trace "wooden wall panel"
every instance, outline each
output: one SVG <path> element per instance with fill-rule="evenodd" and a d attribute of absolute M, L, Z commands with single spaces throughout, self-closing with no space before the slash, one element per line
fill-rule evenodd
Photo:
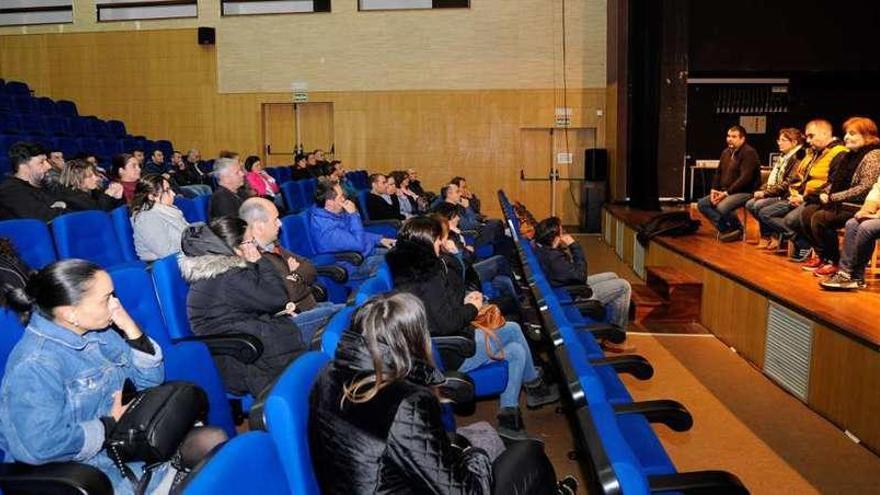
<path fill-rule="evenodd" d="M 0 78 L 26 80 L 39 95 L 75 100 L 82 114 L 124 120 L 131 133 L 172 140 L 178 149 L 200 148 L 205 156 L 215 156 L 221 149 L 234 149 L 243 155 L 260 154 L 263 142 L 261 104 L 291 102 L 289 93 L 218 93 L 216 49 L 197 45 L 193 28 L 155 31 L 13 35 L 0 37 Z M 488 214 L 499 215 L 495 192 L 503 187 L 513 200 L 531 200 L 519 178 L 522 128 L 551 127 L 560 92 L 551 88 L 516 90 L 383 91 L 311 92 L 309 102 L 333 102 L 336 154 L 350 169 L 361 168 L 386 171 L 410 167 L 418 169 L 426 186 L 435 190 L 455 175 L 468 176 L 472 188 L 483 198 Z M 604 106 L 605 88 L 568 90 L 567 104 L 574 108 L 573 127 L 596 128 L 597 145 L 603 146 L 605 131 L 603 119 L 594 112 Z M 563 212 L 569 218 L 574 212 Z"/>
<path fill-rule="evenodd" d="M 846 336 L 820 325 L 815 325 L 814 330 L 808 401 L 809 405 L 834 422 L 853 433 L 875 452 L 880 452 L 880 399 L 880 353 Z"/>
<path fill-rule="evenodd" d="M 624 242 L 623 251 L 623 261 L 630 267 L 634 266 L 633 265 L 635 231 L 631 228 L 625 225 L 624 229 L 623 242 Z"/>
<path fill-rule="evenodd" d="M 744 357 L 761 368 L 763 367 L 765 349 L 768 302 L 765 297 L 746 288 L 734 281 L 711 270 L 705 270 L 703 279 L 701 323 L 727 344 L 733 347 Z"/>

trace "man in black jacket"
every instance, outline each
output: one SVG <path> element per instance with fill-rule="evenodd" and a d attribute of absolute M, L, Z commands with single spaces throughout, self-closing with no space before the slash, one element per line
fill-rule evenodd
<path fill-rule="evenodd" d="M 238 212 L 247 194 L 244 184 L 244 173 L 238 158 L 218 158 L 215 163 L 213 174 L 217 177 L 218 185 L 210 200 L 210 220 L 222 217 L 238 217 Z"/>
<path fill-rule="evenodd" d="M 601 302 L 606 310 L 608 321 L 624 330 L 628 327 L 631 287 L 629 283 L 612 272 L 606 272 L 587 276 L 587 261 L 582 247 L 568 234 L 563 231 L 559 217 L 550 217 L 539 222 L 535 230 L 535 254 L 545 275 L 552 286 L 557 287 L 575 285 L 584 285 L 592 291 L 590 299 Z M 617 348 L 607 343 L 603 345 L 608 350 L 620 352 L 633 350 L 632 346 Z"/>
<path fill-rule="evenodd" d="M 746 132 L 744 128 L 735 124 L 727 132 L 727 148 L 722 152 L 718 168 L 715 173 L 712 188 L 709 195 L 700 199 L 697 204 L 699 209 L 719 231 L 719 240 L 726 242 L 741 240 L 743 236 L 743 227 L 735 212 L 746 203 L 760 186 L 760 161 L 756 150 L 746 143 Z"/>
<path fill-rule="evenodd" d="M 387 185 L 388 178 L 382 174 L 377 173 L 370 176 L 371 190 L 367 196 L 366 202 L 367 214 L 370 220 L 404 220 L 405 218 L 400 211 L 399 200 L 396 195 L 392 195 L 388 194 Z"/>
<path fill-rule="evenodd" d="M 9 156 L 14 176 L 0 184 L 0 219 L 27 218 L 35 218 L 47 222 L 65 211 L 66 205 L 63 201 L 58 201 L 49 193 L 41 188 L 41 183 L 50 167 L 45 151 L 38 145 L 31 143 L 19 142 L 12 145 L 9 150 Z"/>

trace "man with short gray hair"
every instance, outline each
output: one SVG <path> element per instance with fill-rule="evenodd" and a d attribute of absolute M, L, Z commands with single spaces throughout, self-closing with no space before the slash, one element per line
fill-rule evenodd
<path fill-rule="evenodd" d="M 244 187 L 244 173 L 238 158 L 218 158 L 215 162 L 213 174 L 217 179 L 218 185 L 210 200 L 210 220 L 222 217 L 238 217 L 239 210 L 244 200 L 248 198 L 247 191 Z"/>

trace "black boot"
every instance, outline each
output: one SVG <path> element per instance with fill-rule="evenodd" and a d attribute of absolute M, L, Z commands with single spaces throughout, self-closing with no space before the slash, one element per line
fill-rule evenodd
<path fill-rule="evenodd" d="M 540 377 L 531 382 L 523 384 L 526 394 L 526 401 L 528 409 L 534 409 L 557 402 L 560 398 L 558 385 L 554 384 L 548 384 Z"/>
<path fill-rule="evenodd" d="M 530 438 L 525 430 L 524 424 L 518 407 L 505 407 L 500 410 L 497 416 L 498 422 L 498 426 L 497 431 L 500 436 L 505 439 L 516 440 L 525 440 Z"/>

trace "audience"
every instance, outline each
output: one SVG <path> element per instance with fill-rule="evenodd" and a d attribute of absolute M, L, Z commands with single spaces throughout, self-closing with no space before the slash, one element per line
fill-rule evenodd
<path fill-rule="evenodd" d="M 784 201 L 762 208 L 759 214 L 761 222 L 772 232 L 779 234 L 781 241 L 793 242 L 794 247 L 792 253 L 793 260 L 803 262 L 809 258 L 811 250 L 803 232 L 801 218 L 804 207 L 804 197 L 810 196 L 827 181 L 829 169 L 832 161 L 847 150 L 841 141 L 833 136 L 833 128 L 827 120 L 817 119 L 809 122 L 805 128 L 805 137 L 809 148 L 805 157 L 800 163 L 790 188 L 788 201 Z"/>
<path fill-rule="evenodd" d="M 193 176 L 199 179 L 193 183 L 206 184 L 210 184 L 210 177 L 205 171 L 205 163 L 202 161 L 200 151 L 197 149 L 190 149 L 187 153 L 185 160 L 187 168 Z"/>
<path fill-rule="evenodd" d="M 143 149 L 139 147 L 135 147 L 129 152 L 138 162 L 139 167 L 143 170 L 145 163 L 145 153 Z"/>
<path fill-rule="evenodd" d="M 780 130 L 777 141 L 778 148 L 782 155 L 777 160 L 770 171 L 766 184 L 761 187 L 745 205 L 747 210 L 759 222 L 761 239 L 758 243 L 758 249 L 777 250 L 780 244 L 778 237 L 771 237 L 773 232 L 767 224 L 761 221 L 761 211 L 778 203 L 787 201 L 790 186 L 797 180 L 798 165 L 803 157 L 801 153 L 804 141 L 802 133 L 797 128 L 785 128 Z"/>
<path fill-rule="evenodd" d="M 420 197 L 410 189 L 410 179 L 409 174 L 405 171 L 400 170 L 391 172 L 390 176 L 394 179 L 396 186 L 396 194 L 400 207 L 400 212 L 407 218 L 426 212 L 427 208 L 427 203 L 424 199 Z"/>
<path fill-rule="evenodd" d="M 453 349 L 446 347 L 438 348 L 446 369 L 456 369 L 465 373 L 496 359 L 508 360 L 509 365 L 508 382 L 501 396 L 498 418 L 500 435 L 524 439 L 526 435 L 519 407 L 520 390 L 525 387 L 528 407 L 537 407 L 554 402 L 560 397 L 555 386 L 547 385 L 534 365 L 529 347 L 518 324 L 511 321 L 492 331 L 494 338 L 487 337 L 487 333 L 471 326 L 484 304 L 483 295 L 477 291 L 465 292 L 465 287 L 455 282 L 441 256 L 442 226 L 437 220 L 427 217 L 416 217 L 406 221 L 399 233 L 396 245 L 387 255 L 387 262 L 397 290 L 415 295 L 425 306 L 430 336 L 460 336 L 473 343 L 475 350 L 463 347 Z"/>
<path fill-rule="evenodd" d="M 757 190 L 760 185 L 760 161 L 756 150 L 746 143 L 746 132 L 744 128 L 735 124 L 727 132 L 727 148 L 722 152 L 718 168 L 715 172 L 711 190 L 709 195 L 700 199 L 697 204 L 700 211 L 717 228 L 719 241 L 726 242 L 741 240 L 743 236 L 743 227 L 735 212 L 750 199 L 753 191 Z"/>
<path fill-rule="evenodd" d="M 142 167 L 143 173 L 157 175 L 169 174 L 171 170 L 165 162 L 165 159 L 163 151 L 159 149 L 154 149 L 149 159 Z"/>
<path fill-rule="evenodd" d="M 184 160 L 180 152 L 175 150 L 172 154 L 169 174 L 174 181 L 178 184 L 181 190 L 194 196 L 203 195 L 210 195 L 212 192 L 210 186 L 205 183 L 205 177 L 198 169 L 197 165 Z"/>
<path fill-rule="evenodd" d="M 837 229 L 842 228 L 860 207 L 880 174 L 880 141 L 876 124 L 872 120 L 862 117 L 854 117 L 847 120 L 843 125 L 845 145 L 848 151 L 832 164 L 827 183 L 805 198 L 806 205 L 803 210 L 801 221 L 807 238 L 814 250 L 814 257 L 802 265 L 805 270 L 812 271 L 818 276 L 830 276 L 837 272 L 840 256 Z"/>
<path fill-rule="evenodd" d="M 188 226 L 183 214 L 173 203 L 175 195 L 167 179 L 160 175 L 147 175 L 141 179 L 137 185 L 135 197 L 130 206 L 131 220 L 134 236 L 134 246 L 139 259 L 146 262 L 153 261 L 181 251 L 181 238 L 182 234 Z"/>
<path fill-rule="evenodd" d="M 32 276 L 25 289 L 7 290 L 3 298 L 15 309 L 30 317 L 27 329 L 10 354 L 0 390 L 0 444 L 9 461 L 36 464 L 75 461 L 94 466 L 109 478 L 115 493 L 132 494 L 134 488 L 107 454 L 106 441 L 118 421 L 126 411 L 121 392 L 127 380 L 140 390 L 162 384 L 164 374 L 162 349 L 156 342 L 144 334 L 115 297 L 111 277 L 98 266 L 84 260 L 70 259 L 49 265 Z M 154 468 L 145 493 L 165 492 L 182 479 L 182 473 L 195 465 L 214 447 L 226 439 L 222 430 L 207 427 L 192 429 L 178 448 L 179 456 Z M 128 463 L 133 472 L 142 472 L 143 462 Z"/>
<path fill-rule="evenodd" d="M 308 168 L 307 161 L 307 156 L 303 154 L 297 154 L 294 158 L 294 164 L 292 172 L 292 180 L 301 180 L 305 179 L 312 178 L 312 176 Z"/>
<path fill-rule="evenodd" d="M 329 253 L 347 251 L 353 251 L 361 254 L 365 261 L 359 266 L 350 269 L 350 278 L 357 280 L 373 276 L 383 261 L 386 250 L 394 245 L 394 240 L 385 238 L 380 235 L 365 231 L 360 216 L 354 203 L 345 197 L 339 185 L 326 178 L 318 179 L 316 190 L 316 206 L 310 210 L 310 227 L 316 250 L 320 253 Z"/>
<path fill-rule="evenodd" d="M 503 235 L 503 225 L 500 221 L 494 220 L 482 221 L 479 216 L 471 206 L 470 201 L 461 195 L 461 191 L 458 185 L 454 183 L 448 183 L 441 191 L 441 195 L 439 199 L 447 203 L 460 206 L 461 208 L 460 212 L 461 216 L 460 225 L 461 229 L 474 232 L 475 236 L 475 245 L 479 247 L 485 244 L 493 244 L 498 251 L 502 251 L 502 254 L 508 254 L 512 249 L 502 244 Z M 434 206 L 435 208 L 441 201 L 437 201 Z"/>
<path fill-rule="evenodd" d="M 371 189 L 367 195 L 366 202 L 367 213 L 370 220 L 402 220 L 406 218 L 401 213 L 400 204 L 396 194 L 391 194 L 389 190 L 388 177 L 382 174 L 377 173 L 370 176 Z"/>
<path fill-rule="evenodd" d="M 233 334 L 251 334 L 263 343 L 263 351 L 258 359 L 249 365 L 228 356 L 214 356 L 227 390 L 238 395 L 249 393 L 255 397 L 261 397 L 278 376 L 306 347 L 302 333 L 290 317 L 295 311 L 295 305 L 290 300 L 283 280 L 270 259 L 261 255 L 253 239 L 246 237 L 246 223 L 238 218 L 225 217 L 212 221 L 210 225 L 196 224 L 184 231 L 182 242 L 183 257 L 179 260 L 182 276 L 191 284 L 187 299 L 187 312 L 193 332 L 198 335 Z"/>
<path fill-rule="evenodd" d="M 222 217 L 236 217 L 243 201 L 249 197 L 247 189 L 243 187 L 245 183 L 244 179 L 245 175 L 236 154 L 235 157 L 223 157 L 216 159 L 213 174 L 217 179 L 218 186 L 212 195 L 210 201 L 210 219 L 216 219 Z"/>
<path fill-rule="evenodd" d="M 309 260 L 285 249 L 278 244 L 278 235 L 281 224 L 277 207 L 267 199 L 256 197 L 245 200 L 239 212 L 239 217 L 247 223 L 248 230 L 262 256 L 272 262 L 284 281 L 289 299 L 296 305 L 292 319 L 300 329 L 307 343 L 320 336 L 319 330 L 323 328 L 332 316 L 345 306 L 329 302 L 317 302 L 312 291 L 317 279 L 317 270 Z"/>
<path fill-rule="evenodd" d="M 65 211 L 66 205 L 63 201 L 59 201 L 49 192 L 42 189 L 41 185 L 45 175 L 50 167 L 45 152 L 39 145 L 23 142 L 17 142 L 9 148 L 9 157 L 13 175 L 0 183 L 0 220 L 18 218 L 33 218 L 48 222 Z"/>
<path fill-rule="evenodd" d="M 112 171 L 111 175 L 114 181 L 120 184 L 123 189 L 123 196 L 127 204 L 131 204 L 134 198 L 136 189 L 138 182 L 141 177 L 141 169 L 139 161 L 134 155 L 124 154 L 114 155 L 112 162 Z"/>
<path fill-rule="evenodd" d="M 555 493 L 555 475 L 539 441 L 529 440 L 513 442 L 506 448 L 494 432 L 480 430 L 480 434 L 467 437 L 466 428 L 454 437 L 445 433 L 441 418 L 440 386 L 445 380 L 433 363 L 425 309 L 418 299 L 408 294 L 392 294 L 371 299 L 355 313 L 351 329 L 342 335 L 333 360 L 319 375 L 309 397 L 310 411 L 308 422 L 309 445 L 320 492 L 329 495 L 360 493 L 466 493 L 470 494 Z"/>
<path fill-rule="evenodd" d="M 535 254 L 547 279 L 553 287 L 560 287 L 574 285 L 584 285 L 591 291 L 590 299 L 600 302 L 606 309 L 608 321 L 623 330 L 627 330 L 632 289 L 629 283 L 612 272 L 606 272 L 587 276 L 587 261 L 582 248 L 570 235 L 565 232 L 558 217 L 550 217 L 539 222 L 535 230 Z M 614 352 L 627 352 L 635 349 L 631 347 L 619 346 L 607 341 L 602 346 L 607 350 Z"/>
<path fill-rule="evenodd" d="M 61 187 L 61 177 L 66 165 L 63 152 L 55 148 L 49 150 L 47 157 L 50 167 L 44 178 L 43 185 L 46 189 L 54 193 Z"/>
<path fill-rule="evenodd" d="M 122 185 L 118 183 L 111 183 L 104 191 L 100 190 L 99 183 L 100 179 L 93 164 L 83 160 L 73 160 L 67 163 L 61 175 L 57 196 L 63 200 L 67 206 L 67 211 L 101 210 L 109 211 L 125 204 Z"/>

